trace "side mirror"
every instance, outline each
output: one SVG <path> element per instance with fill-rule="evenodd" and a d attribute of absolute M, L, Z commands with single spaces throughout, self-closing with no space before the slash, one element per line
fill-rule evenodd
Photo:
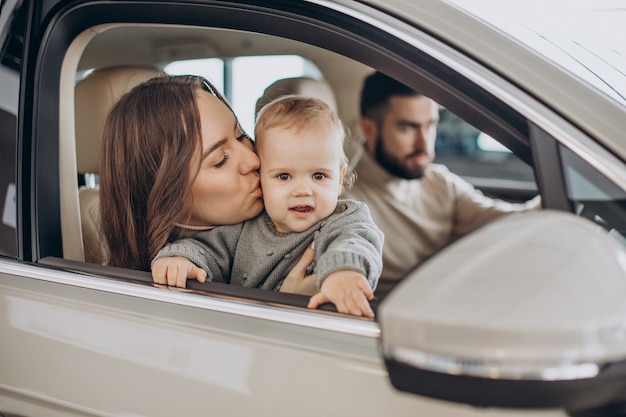
<path fill-rule="evenodd" d="M 464 238 L 442 251 L 408 276 L 382 301 L 377 313 L 382 333 L 382 349 L 392 383 L 397 389 L 425 396 L 484 407 L 537 408 L 563 407 L 576 415 L 612 415 L 606 410 L 626 409 L 626 249 L 594 223 L 568 213 L 543 210 L 507 216 Z"/>

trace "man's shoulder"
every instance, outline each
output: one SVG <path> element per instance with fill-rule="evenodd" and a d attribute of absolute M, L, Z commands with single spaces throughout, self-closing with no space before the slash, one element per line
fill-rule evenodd
<path fill-rule="evenodd" d="M 436 163 L 432 163 L 425 169 L 425 174 L 428 174 L 442 176 L 446 176 L 452 174 L 448 167 L 442 164 Z"/>
<path fill-rule="evenodd" d="M 456 183 L 459 181 L 464 181 L 458 175 L 449 170 L 447 166 L 440 164 L 436 163 L 432 163 L 425 169 L 423 177 L 419 180 L 423 183 L 430 182 L 438 184 L 443 184 L 441 183 L 450 184 Z"/>

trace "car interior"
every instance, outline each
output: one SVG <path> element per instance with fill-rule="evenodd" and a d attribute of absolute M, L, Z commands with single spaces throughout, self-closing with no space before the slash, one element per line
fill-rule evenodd
<path fill-rule="evenodd" d="M 50 34 L 36 75 L 43 99 L 34 102 L 33 137 L 38 138 L 33 155 L 35 167 L 32 182 L 38 191 L 31 215 L 36 232 L 20 234 L 23 257 L 46 265 L 117 279 L 129 279 L 151 285 L 150 273 L 101 266 L 104 253 L 98 233 L 97 204 L 99 134 L 106 111 L 114 100 L 134 85 L 158 73 L 194 73 L 211 78 L 232 105 L 245 130 L 252 131 L 257 102 L 266 89 L 292 90 L 334 97 L 337 113 L 348 130 L 347 155 L 359 139 L 358 102 L 363 77 L 377 69 L 419 90 L 442 105 L 437 150 L 443 163 L 489 195 L 510 200 L 526 200 L 541 191 L 550 207 L 574 212 L 576 202 L 563 195 L 546 193 L 548 187 L 560 188 L 565 180 L 562 173 L 537 168 L 541 158 L 559 154 L 553 138 L 540 139 L 542 132 L 520 112 L 475 79 L 464 75 L 458 68 L 477 65 L 462 54 L 438 43 L 438 53 L 433 53 L 433 39 L 417 29 L 413 33 L 423 46 L 408 45 L 390 30 L 384 30 L 353 17 L 318 6 L 284 5 L 285 10 L 268 13 L 245 7 L 235 12 L 210 5 L 195 5 L 183 10 L 171 5 L 172 17 L 166 4 L 157 11 L 129 8 L 134 14 L 124 22 L 115 12 L 117 5 L 93 5 L 107 11 L 107 17 L 85 21 L 78 12 L 67 13 Z M 257 290 L 249 298 L 276 297 L 279 303 L 289 305 L 288 296 Z M 292 306 L 305 306 L 307 297 L 295 296 Z M 228 287 L 227 291 L 242 295 L 247 289 Z M 532 153 L 544 143 L 552 148 Z M 281 60 L 285 58 L 296 59 L 297 65 Z M 30 211 L 27 200 L 21 210 Z M 299 81 L 298 86 L 289 85 L 294 79 Z M 202 16 L 192 14 L 196 7 Z M 57 136 L 45 132 L 59 132 Z"/>
<path fill-rule="evenodd" d="M 579 213 L 599 223 L 608 220 L 606 228 L 623 235 L 624 196 L 607 185 L 597 186 L 612 197 L 612 205 L 595 204 L 586 186 L 576 193 L 577 176 L 566 179 L 562 167 L 543 163 L 543 158 L 562 159 L 573 167 L 568 173 L 587 169 L 538 127 L 480 83 L 467 77 L 431 50 L 433 41 L 422 33 L 423 48 L 405 44 L 388 32 L 338 13 L 329 19 L 323 7 L 298 10 L 293 20 L 286 11 L 269 14 L 242 9 L 238 13 L 202 5 L 202 18 L 197 19 L 188 10 L 168 20 L 165 6 L 153 15 L 138 7 L 139 18 L 129 21 L 153 23 L 124 23 L 113 13 L 116 6 L 110 4 L 109 18 L 91 23 L 82 19 L 80 13 L 69 13 L 57 27 L 67 29 L 70 36 L 60 29 L 51 31 L 38 76 L 42 98 L 34 108 L 33 127 L 37 139 L 32 183 L 37 187 L 37 201 L 33 203 L 33 234 L 24 233 L 23 252 L 36 261 L 49 266 L 153 285 L 149 273 L 101 265 L 107 253 L 98 232 L 98 176 L 100 137 L 106 113 L 116 99 L 136 84 L 163 72 L 171 74 L 192 73 L 211 78 L 229 101 L 247 132 L 251 132 L 256 112 L 266 98 L 287 92 L 314 95 L 332 103 L 348 131 L 347 156 L 360 138 L 358 103 L 363 78 L 376 68 L 417 89 L 441 104 L 436 162 L 441 162 L 491 196 L 514 201 L 527 200 L 542 190 L 543 202 L 550 207 Z M 307 297 L 212 284 L 210 292 L 305 307 Z M 476 65 L 459 53 L 448 51 L 460 65 Z M 572 196 L 558 192 L 568 180 Z M 10 257 L 19 251 L 9 247 L 0 249 Z M 207 290 L 191 280 L 187 288 Z M 349 30 L 357 24 L 359 31 Z"/>
<path fill-rule="evenodd" d="M 59 139 L 62 257 L 45 257 L 41 260 L 46 264 L 148 283 L 152 281 L 148 273 L 101 266 L 106 258 L 106 249 L 98 230 L 98 182 L 100 138 L 107 112 L 118 98 L 137 84 L 166 72 L 171 63 L 197 61 L 201 64 L 208 58 L 221 60 L 224 79 L 236 78 L 232 73 L 233 62 L 239 58 L 254 56 L 268 60 L 275 56 L 294 55 L 315 71 L 301 70 L 300 74 L 283 76 L 272 74 L 271 81 L 257 88 L 256 93 L 248 93 L 249 112 L 256 112 L 270 100 L 286 93 L 313 95 L 326 101 L 337 112 L 347 128 L 349 136 L 347 151 L 349 157 L 358 139 L 358 97 L 362 80 L 374 68 L 348 57 L 314 45 L 282 37 L 244 31 L 190 26 L 112 24 L 84 32 L 73 42 L 64 59 L 61 76 Z M 500 189 L 501 197 L 519 201 L 537 193 L 531 166 L 514 157 L 527 171 L 518 182 L 510 180 L 507 186 L 486 187 L 485 192 L 494 195 Z M 481 132 L 442 107 L 442 113 L 455 120 L 440 130 L 454 141 L 454 132 L 471 130 L 477 136 Z M 222 91 L 238 113 L 232 86 L 241 81 L 243 76 L 221 84 Z M 287 304 L 304 305 L 305 297 L 263 294 Z M 216 284 L 216 290 L 240 295 L 247 290 L 226 288 Z M 252 299 L 258 296 L 261 291 L 249 291 Z M 196 66 L 195 71 L 202 75 L 203 68 Z M 188 288 L 195 288 L 194 282 L 189 282 Z M 508 151 L 503 158 L 513 157 Z"/>

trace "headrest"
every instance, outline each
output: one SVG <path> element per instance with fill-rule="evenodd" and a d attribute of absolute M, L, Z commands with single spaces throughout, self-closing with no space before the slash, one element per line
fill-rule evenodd
<path fill-rule="evenodd" d="M 337 107 L 335 96 L 331 86 L 325 81 L 315 79 L 307 77 L 297 77 L 293 78 L 288 78 L 277 80 L 266 88 L 262 96 L 257 100 L 256 104 L 255 117 L 264 106 L 274 100 L 282 96 L 291 94 L 307 96 L 317 98 L 323 101 L 336 113 Z"/>
<path fill-rule="evenodd" d="M 95 70 L 77 84 L 75 90 L 75 118 L 76 138 L 77 168 L 79 173 L 99 173 L 101 146 L 101 139 L 106 118 L 111 108 L 121 96 L 137 85 L 152 78 L 164 75 L 158 68 L 135 66 L 120 66 L 99 69 Z"/>

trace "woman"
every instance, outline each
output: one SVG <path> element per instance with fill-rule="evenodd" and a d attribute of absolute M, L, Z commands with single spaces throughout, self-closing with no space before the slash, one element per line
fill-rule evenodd
<path fill-rule="evenodd" d="M 120 99 L 110 112 L 104 127 L 100 194 L 103 232 L 110 248 L 109 265 L 146 270 L 150 270 L 150 260 L 166 243 L 199 230 L 205 230 L 214 225 L 235 223 L 256 216 L 263 207 L 258 179 L 259 160 L 225 100 L 210 84 L 200 77 L 183 76 L 155 78 L 135 88 Z"/>
<path fill-rule="evenodd" d="M 263 204 L 258 171 L 260 164 L 250 139 L 241 128 L 232 110 L 220 93 L 205 78 L 193 76 L 162 76 L 137 86 L 119 100 L 108 115 L 104 128 L 100 188 L 101 219 L 103 232 L 110 251 L 109 265 L 149 271 L 151 260 L 165 244 L 218 225 L 235 224 L 254 217 L 262 211 Z M 314 257 L 309 249 L 285 282 L 283 291 L 312 293 L 311 277 L 304 278 L 306 267 Z"/>

